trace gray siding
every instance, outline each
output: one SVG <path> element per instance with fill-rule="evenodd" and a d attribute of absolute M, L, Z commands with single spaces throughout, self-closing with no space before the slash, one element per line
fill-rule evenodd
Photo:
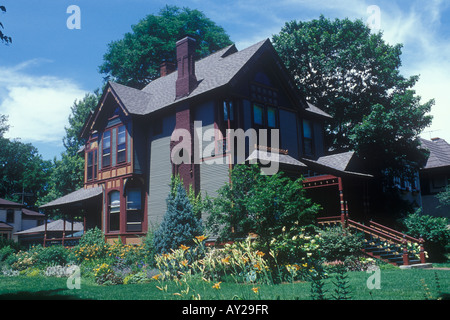
<path fill-rule="evenodd" d="M 217 190 L 221 188 L 224 184 L 229 182 L 229 166 L 223 158 L 223 164 L 208 164 L 204 163 L 200 164 L 200 184 L 201 192 L 203 196 L 207 195 L 213 198 L 217 196 Z M 208 216 L 202 216 L 203 222 Z"/>
<path fill-rule="evenodd" d="M 150 162 L 149 167 L 148 214 L 148 222 L 149 228 L 158 226 L 161 222 L 166 212 L 166 201 L 170 188 L 170 181 L 172 173 L 172 166 L 170 158 L 170 138 L 175 126 L 175 116 L 171 116 L 163 119 L 163 130 L 162 134 L 152 137 L 149 144 L 150 151 L 149 158 Z"/>

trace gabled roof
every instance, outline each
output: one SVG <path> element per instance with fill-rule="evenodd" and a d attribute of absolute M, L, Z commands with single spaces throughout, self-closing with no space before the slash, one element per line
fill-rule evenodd
<path fill-rule="evenodd" d="M 426 165 L 421 169 L 423 170 L 450 166 L 450 145 L 443 139 L 437 138 L 432 140 L 432 141 L 420 138 L 420 141 L 423 147 L 429 150 L 430 154 L 427 161 Z"/>
<path fill-rule="evenodd" d="M 5 199 L 0 198 L 0 207 L 21 207 L 24 205 L 17 203 L 13 202 Z"/>

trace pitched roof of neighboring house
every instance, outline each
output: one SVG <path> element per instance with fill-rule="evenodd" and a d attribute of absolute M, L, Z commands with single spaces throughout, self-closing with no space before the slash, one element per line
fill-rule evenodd
<path fill-rule="evenodd" d="M 0 198 L 0 206 L 17 207 L 21 207 L 24 205 L 17 203 L 4 199 Z"/>
<path fill-rule="evenodd" d="M 38 212 L 34 211 L 24 208 L 23 207 L 22 212 L 23 214 L 29 217 L 45 217 L 45 214 Z"/>
<path fill-rule="evenodd" d="M 260 160 L 268 162 L 271 161 L 275 161 L 279 163 L 303 167 L 307 167 L 305 164 L 288 155 L 275 153 L 276 152 L 270 152 L 259 150 L 254 150 L 249 156 L 246 160 L 249 161 L 256 160 Z"/>
<path fill-rule="evenodd" d="M 64 220 L 60 219 L 47 224 L 47 231 L 59 232 L 64 230 Z M 16 232 L 15 235 L 17 235 L 32 234 L 45 232 L 45 225 L 41 225 L 36 227 L 21 231 L 20 232 Z M 74 222 L 73 225 L 73 230 L 76 231 L 82 231 L 83 229 L 83 223 L 81 222 Z M 65 230 L 68 232 L 72 230 L 72 223 L 69 221 L 65 221 Z"/>
<path fill-rule="evenodd" d="M 68 194 L 62 197 L 41 206 L 39 208 L 45 208 L 58 207 L 66 205 L 72 205 L 80 202 L 84 200 L 90 199 L 100 195 L 104 192 L 102 187 L 94 187 L 86 189 L 83 188 Z"/>
<path fill-rule="evenodd" d="M 7 223 L 0 221 L 0 230 L 12 230 L 13 228 L 12 226 Z"/>
<path fill-rule="evenodd" d="M 421 169 L 423 170 L 450 166 L 450 145 L 444 139 L 436 138 L 431 140 L 421 139 L 420 140 L 423 147 L 429 150 L 430 154 L 427 161 L 426 165 Z"/>

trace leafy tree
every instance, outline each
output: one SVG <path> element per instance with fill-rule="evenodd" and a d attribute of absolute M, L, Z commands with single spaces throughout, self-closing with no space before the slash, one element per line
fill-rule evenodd
<path fill-rule="evenodd" d="M 76 100 L 71 108 L 71 113 L 68 120 L 69 126 L 65 128 L 66 134 L 63 138 L 63 144 L 66 149 L 67 154 L 71 156 L 76 155 L 80 148 L 84 146 L 86 142 L 80 138 L 80 133 L 91 112 L 95 109 L 101 97 L 101 94 L 97 88 L 93 93 L 88 93 L 80 100 Z"/>
<path fill-rule="evenodd" d="M 424 160 L 427 156 L 424 151 L 418 150 L 418 134 L 431 123 L 431 117 L 426 115 L 435 101 L 431 100 L 422 105 L 412 88 L 418 80 L 417 75 L 406 78 L 400 74 L 401 58 L 401 44 L 391 45 L 384 42 L 382 32 L 374 33 L 360 20 L 338 19 L 332 21 L 322 16 L 318 19 L 306 22 L 293 21 L 286 24 L 279 34 L 273 36 L 274 46 L 290 72 L 294 75 L 299 88 L 310 102 L 320 107 L 333 116 L 326 131 L 327 141 L 332 150 L 339 151 L 356 150 L 358 155 L 369 163 L 378 165 L 370 168 L 375 175 L 385 174 L 385 169 L 396 174 L 409 174 L 409 168 Z"/>
<path fill-rule="evenodd" d="M 104 62 L 99 68 L 100 73 L 104 74 L 106 79 L 110 79 L 122 84 L 138 88 L 142 88 L 151 81 L 159 77 L 160 64 L 164 61 L 175 63 L 176 57 L 175 42 L 188 34 L 196 39 L 197 47 L 196 53 L 199 59 L 231 44 L 229 37 L 222 28 L 210 20 L 200 11 L 187 8 L 181 9 L 175 6 L 166 6 L 156 15 L 149 15 L 137 24 L 132 26 L 132 33 L 126 33 L 123 39 L 111 42 L 108 46 L 108 50 L 104 57 Z"/>
<path fill-rule="evenodd" d="M 6 35 L 0 30 L 0 39 L 3 43 L 7 44 L 12 42 L 12 38 Z M 5 6 L 1 5 L 0 6 L 0 11 L 4 13 L 6 12 L 6 10 Z M 0 26 L 3 30 L 4 27 L 2 23 L 0 21 Z"/>
<path fill-rule="evenodd" d="M 0 138 L 3 137 L 4 133 L 8 131 L 9 129 L 9 124 L 8 126 L 7 121 L 8 117 L 5 115 L 1 115 L 0 113 Z"/>
<path fill-rule="evenodd" d="M 219 236 L 219 240 L 227 240 L 245 237 L 251 232 L 257 234 L 257 239 L 262 251 L 269 255 L 272 240 L 280 236 L 287 226 L 294 233 L 299 231 L 291 226 L 303 227 L 314 224 L 315 218 L 320 206 L 312 203 L 310 199 L 306 198 L 301 179 L 293 180 L 285 176 L 280 172 L 273 175 L 261 175 L 259 165 L 237 165 L 231 172 L 231 182 L 219 189 L 217 197 L 214 201 L 214 206 L 208 221 L 208 227 Z"/>
<path fill-rule="evenodd" d="M 170 249 L 175 249 L 182 245 L 188 246 L 193 243 L 194 236 L 198 236 L 203 234 L 203 228 L 201 220 L 197 218 L 193 212 L 192 206 L 182 183 L 176 183 L 181 180 L 172 179 L 171 184 L 171 190 L 169 193 L 167 200 L 167 210 L 162 222 L 154 236 L 154 245 L 156 253 L 165 253 L 170 252 Z"/>
<path fill-rule="evenodd" d="M 53 159 L 53 169 L 49 177 L 48 186 L 48 191 L 46 195 L 39 199 L 39 205 L 42 205 L 67 194 L 76 190 L 82 187 L 84 182 L 84 158 L 77 153 L 83 145 L 87 142 L 80 138 L 80 132 L 90 114 L 95 108 L 100 98 L 99 90 L 96 90 L 92 93 L 87 93 L 80 101 L 76 100 L 71 108 L 71 113 L 69 116 L 69 126 L 65 127 L 66 134 L 63 138 L 63 143 L 66 149 L 61 155 L 61 160 Z"/>
<path fill-rule="evenodd" d="M 24 204 L 30 208 L 34 208 L 38 198 L 46 193 L 48 187 L 47 182 L 47 178 L 51 171 L 51 162 L 43 160 L 37 149 L 30 144 L 23 143 L 19 140 L 10 140 L 0 136 L 0 197 L 18 202 L 22 202 L 22 197 L 19 193 L 24 192 L 28 194 L 24 199 Z"/>

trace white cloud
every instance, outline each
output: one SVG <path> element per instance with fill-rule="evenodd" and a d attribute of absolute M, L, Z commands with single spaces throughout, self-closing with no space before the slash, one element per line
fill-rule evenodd
<path fill-rule="evenodd" d="M 10 128 L 6 135 L 9 138 L 19 138 L 27 142 L 39 142 L 60 143 L 65 133 L 64 128 L 67 125 L 71 107 L 76 99 L 82 98 L 85 93 L 78 85 L 69 79 L 64 79 L 52 76 L 33 75 L 30 69 L 34 66 L 39 65 L 49 60 L 36 60 L 27 61 L 18 65 L 11 67 L 0 66 L 0 73 L 2 77 L 0 80 L 0 114 L 8 115 L 8 122 Z"/>

